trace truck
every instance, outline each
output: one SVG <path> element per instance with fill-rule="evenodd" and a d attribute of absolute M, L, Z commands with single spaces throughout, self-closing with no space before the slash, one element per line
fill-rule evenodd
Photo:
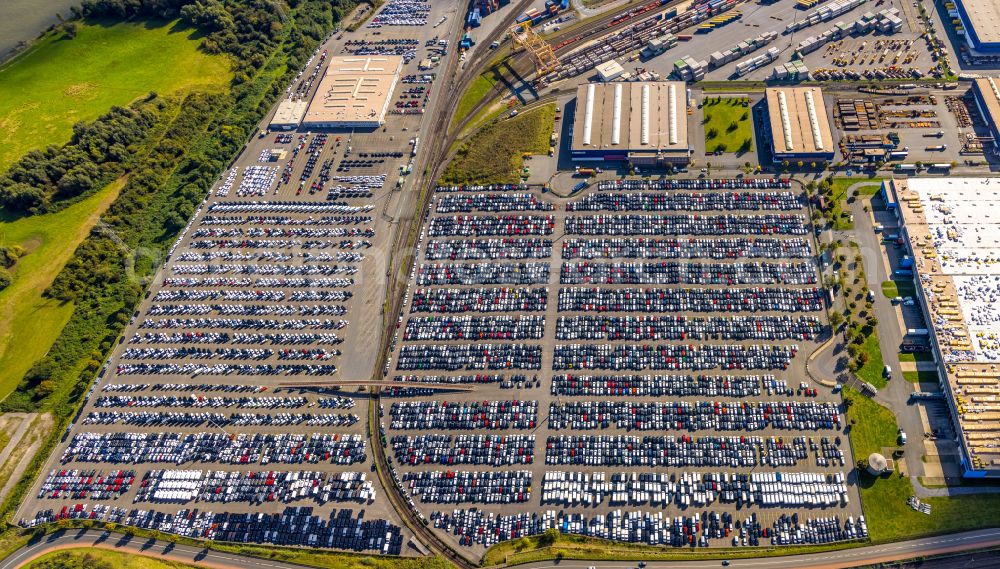
<path fill-rule="evenodd" d="M 927 146 L 926 149 L 928 151 L 942 152 L 948 149 L 946 144 L 941 145 Z"/>
<path fill-rule="evenodd" d="M 595 170 L 592 168 L 578 168 L 575 173 L 579 176 L 584 177 L 589 177 L 595 175 Z"/>
<path fill-rule="evenodd" d="M 574 186 L 572 191 L 575 193 L 585 188 L 589 185 L 586 181 L 582 181 L 574 185 Z"/>
<path fill-rule="evenodd" d="M 893 272 L 893 276 L 898 277 L 909 278 L 913 276 L 913 271 L 908 269 L 898 269 Z"/>
<path fill-rule="evenodd" d="M 904 339 L 900 345 L 900 351 L 904 353 L 923 353 L 930 352 L 930 346 L 924 342 L 904 338 Z"/>
<path fill-rule="evenodd" d="M 925 337 L 929 337 L 929 330 L 925 328 L 914 328 L 912 329 L 907 329 L 906 336 Z"/>

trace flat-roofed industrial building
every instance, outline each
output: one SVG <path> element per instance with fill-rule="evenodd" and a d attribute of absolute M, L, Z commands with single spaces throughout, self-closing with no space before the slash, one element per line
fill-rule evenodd
<path fill-rule="evenodd" d="M 1000 4 L 995 0 L 953 0 L 955 8 L 948 14 L 953 18 L 957 16 L 961 21 L 964 34 L 972 50 L 978 53 L 986 55 L 1000 55 Z"/>
<path fill-rule="evenodd" d="M 402 68 L 403 58 L 399 56 L 339 56 L 330 58 L 328 67 L 306 112 L 302 125 L 306 128 L 377 128 L 383 124 L 391 98 Z"/>
<path fill-rule="evenodd" d="M 963 476 L 971 478 L 1000 478 L 1000 446 L 995 444 L 1000 437 L 1000 303 L 995 302 L 1000 293 L 1000 222 L 994 214 L 1000 207 L 1000 178 L 896 178 L 882 183 L 887 202 L 894 205 L 902 222 L 900 234 L 912 259 L 912 269 L 895 270 L 895 278 L 906 278 L 911 271 L 926 328 L 907 330 L 907 337 L 917 334 L 926 336 L 930 343 L 941 388 L 950 411 L 956 433 Z"/>
<path fill-rule="evenodd" d="M 308 101 L 302 100 L 294 100 L 286 99 L 279 103 L 273 116 L 269 124 L 269 128 L 273 130 L 293 130 L 299 127 L 302 122 L 308 107 Z"/>
<path fill-rule="evenodd" d="M 988 125 L 994 140 L 993 142 L 995 147 L 1000 151 L 1000 79 L 994 78 L 979 78 L 974 81 L 973 89 L 977 105 L 981 113 Z"/>
<path fill-rule="evenodd" d="M 590 83 L 578 87 L 570 157 L 576 161 L 627 161 L 635 165 L 650 166 L 668 164 L 687 164 L 690 157 L 685 83 L 675 81 L 661 82 Z"/>
<path fill-rule="evenodd" d="M 787 160 L 830 160 L 834 157 L 835 147 L 823 95 L 821 89 L 812 87 L 796 87 L 794 88 L 769 88 L 765 91 L 771 137 L 773 162 L 781 162 Z"/>

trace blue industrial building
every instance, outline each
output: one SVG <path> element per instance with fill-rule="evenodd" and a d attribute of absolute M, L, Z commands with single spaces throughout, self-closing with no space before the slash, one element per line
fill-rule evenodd
<path fill-rule="evenodd" d="M 955 10 L 949 10 L 950 16 L 961 20 L 964 33 L 971 49 L 983 55 L 1000 55 L 1000 4 L 995 0 L 952 0 L 955 6 Z"/>

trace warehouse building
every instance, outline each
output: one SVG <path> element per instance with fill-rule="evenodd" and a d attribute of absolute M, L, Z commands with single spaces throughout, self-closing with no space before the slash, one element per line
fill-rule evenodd
<path fill-rule="evenodd" d="M 900 232 L 912 261 L 912 272 L 926 328 L 909 330 L 908 334 L 927 335 L 934 356 L 941 389 L 948 405 L 957 439 L 962 476 L 970 478 L 1000 478 L 1000 410 L 1000 306 L 994 300 L 1000 289 L 1000 256 L 995 245 L 1000 239 L 1000 221 L 991 215 L 1000 207 L 1000 189 L 994 178 L 915 178 L 886 181 L 882 189 L 896 206 L 903 223 Z"/>
<path fill-rule="evenodd" d="M 971 50 L 982 55 L 1000 55 L 1000 4 L 995 0 L 953 0 L 955 8 L 949 11 L 949 16 L 960 19 L 962 26 L 962 30 Z"/>
<path fill-rule="evenodd" d="M 768 113 L 772 147 L 773 162 L 830 160 L 834 157 L 835 147 L 826 107 L 821 89 L 810 87 L 768 88 L 765 93 Z"/>
<path fill-rule="evenodd" d="M 305 114 L 302 126 L 308 128 L 376 128 L 383 124 L 403 63 L 403 58 L 399 56 L 341 56 L 330 58 L 330 63 Z"/>
<path fill-rule="evenodd" d="M 982 115 L 989 126 L 995 147 L 1000 151 L 1000 79 L 990 78 L 980 78 L 975 80 L 973 90 L 978 107 Z"/>
<path fill-rule="evenodd" d="M 279 103 L 270 123 L 269 128 L 273 130 L 293 130 L 299 127 L 302 122 L 308 107 L 308 102 L 304 100 L 292 100 L 286 99 Z"/>
<path fill-rule="evenodd" d="M 642 82 L 594 83 L 578 86 L 570 157 L 576 161 L 627 161 L 638 166 L 652 166 L 668 164 L 686 164 L 690 159 L 685 83 L 671 81 L 667 82 Z"/>

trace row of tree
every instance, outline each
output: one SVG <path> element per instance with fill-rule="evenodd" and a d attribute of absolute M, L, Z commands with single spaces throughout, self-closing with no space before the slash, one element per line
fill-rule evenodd
<path fill-rule="evenodd" d="M 129 166 L 136 147 L 144 141 L 157 119 L 156 113 L 147 105 L 139 103 L 128 108 L 114 106 L 111 111 L 90 123 L 76 123 L 70 142 L 61 147 L 51 146 L 43 150 L 31 150 L 0 176 L 0 205 L 12 210 L 28 213 L 46 212 L 57 202 L 82 195 L 105 185 L 123 173 Z"/>

